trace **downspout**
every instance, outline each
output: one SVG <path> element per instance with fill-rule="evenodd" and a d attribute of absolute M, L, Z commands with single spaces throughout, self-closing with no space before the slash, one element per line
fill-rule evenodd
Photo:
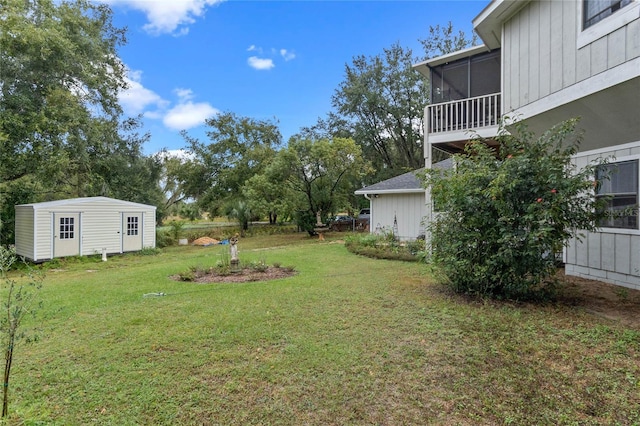
<path fill-rule="evenodd" d="M 372 217 L 371 206 L 371 199 L 368 194 L 364 194 L 364 196 L 368 201 L 369 199 L 370 204 L 370 208 L 369 225 L 369 233 L 371 233 L 373 228 L 372 227 Z"/>

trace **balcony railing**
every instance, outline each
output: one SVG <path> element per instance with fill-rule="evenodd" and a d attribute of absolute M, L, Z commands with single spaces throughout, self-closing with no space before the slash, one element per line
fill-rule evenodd
<path fill-rule="evenodd" d="M 436 104 L 428 106 L 427 110 L 429 127 L 429 133 L 435 134 L 439 133 L 455 131 L 461 131 L 475 129 L 497 125 L 501 114 L 501 97 L 500 93 L 496 93 L 488 95 Z"/>

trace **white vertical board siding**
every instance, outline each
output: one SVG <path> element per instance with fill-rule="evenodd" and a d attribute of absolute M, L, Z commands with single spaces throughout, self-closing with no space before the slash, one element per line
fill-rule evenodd
<path fill-rule="evenodd" d="M 634 59 L 640 57 L 640 19 L 636 19 L 578 49 L 578 36 L 581 25 L 579 1 L 552 1 L 546 0 L 530 2 L 504 23 L 503 30 L 503 96 L 505 112 L 517 109 Z"/>
<path fill-rule="evenodd" d="M 581 241 L 575 238 L 569 240 L 564 255 L 566 274 L 579 276 L 590 279 L 600 280 L 623 286 L 640 290 L 640 231 L 634 230 L 619 230 L 608 228 L 603 228 L 596 232 L 584 232 Z M 583 167 L 593 160 L 614 156 L 619 159 L 640 154 L 640 141 L 606 150 L 580 154 L 573 160 L 577 167 Z"/>
<path fill-rule="evenodd" d="M 419 236 L 424 235 L 424 226 L 422 222 L 426 214 L 425 195 L 423 191 L 419 193 L 393 194 L 380 194 L 376 197 L 372 195 L 372 214 L 370 226 L 371 232 L 376 232 L 381 230 L 385 232 L 389 232 L 393 229 L 394 223 L 394 218 L 396 218 L 398 228 L 397 237 L 402 240 L 410 240 L 415 239 Z"/>
<path fill-rule="evenodd" d="M 34 214 L 33 209 L 28 206 L 17 206 L 15 209 L 15 233 L 16 237 L 15 242 L 16 253 L 20 256 L 23 256 L 30 259 L 34 259 L 34 234 Z"/>

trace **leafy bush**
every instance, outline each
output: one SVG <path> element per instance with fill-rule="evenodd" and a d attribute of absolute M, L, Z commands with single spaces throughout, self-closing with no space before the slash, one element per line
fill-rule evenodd
<path fill-rule="evenodd" d="M 258 261 L 253 261 L 248 264 L 247 267 L 252 270 L 258 272 L 265 272 L 267 271 L 269 266 L 267 264 L 264 260 L 260 260 Z"/>
<path fill-rule="evenodd" d="M 350 235 L 345 238 L 345 246 L 350 252 L 361 255 L 374 258 L 407 261 L 416 261 L 421 260 L 415 247 L 420 247 L 424 250 L 424 241 L 399 241 L 390 233 L 386 233 L 381 235 L 369 234 L 356 234 Z"/>
<path fill-rule="evenodd" d="M 314 230 L 315 226 L 317 220 L 315 215 L 310 211 L 298 211 L 295 216 L 295 221 L 299 229 L 300 229 L 306 232 L 311 236 L 313 236 L 316 234 Z"/>
<path fill-rule="evenodd" d="M 185 222 L 183 221 L 178 221 L 174 220 L 170 222 L 169 223 L 170 229 L 170 233 L 173 239 L 177 241 L 180 238 L 185 226 Z"/>
<path fill-rule="evenodd" d="M 149 247 L 144 247 L 143 249 L 137 252 L 136 251 L 137 255 L 146 256 L 152 256 L 160 254 L 162 252 L 159 248 Z"/>
<path fill-rule="evenodd" d="M 596 163 L 579 170 L 571 163 L 571 156 L 577 152 L 580 138 L 575 132 L 576 119 L 555 126 L 536 139 L 522 124 L 514 124 L 510 134 L 501 130 L 496 149 L 492 148 L 481 140 L 471 141 L 463 154 L 454 156 L 456 170 L 432 172 L 427 176 L 426 183 L 431 186 L 433 202 L 440 212 L 430 226 L 432 261 L 444 281 L 456 291 L 502 298 L 530 298 L 546 288 L 545 280 L 556 273 L 556 255 L 571 236 L 579 236 L 578 230 L 593 230 L 601 210 L 593 194 Z"/>
<path fill-rule="evenodd" d="M 159 248 L 164 248 L 176 244 L 177 240 L 173 236 L 170 230 L 164 229 L 156 229 L 156 246 Z"/>

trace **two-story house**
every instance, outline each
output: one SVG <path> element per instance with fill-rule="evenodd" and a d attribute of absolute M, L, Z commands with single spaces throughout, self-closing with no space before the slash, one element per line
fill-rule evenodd
<path fill-rule="evenodd" d="M 573 238 L 564 252 L 566 273 L 640 289 L 640 225 L 638 205 L 640 198 L 640 0 L 492 0 L 473 21 L 474 27 L 484 44 L 414 65 L 416 69 L 431 80 L 431 101 L 425 112 L 425 167 L 431 167 L 434 149 L 453 153 L 460 152 L 471 137 L 470 130 L 490 140 L 498 132 L 498 118 L 504 115 L 524 120 L 532 131 L 541 132 L 566 119 L 581 116 L 580 126 L 584 133 L 584 139 L 574 161 L 580 167 L 599 157 L 612 158 L 608 171 L 612 177 L 600 187 L 598 195 L 610 197 L 609 209 L 617 214 L 601 224 L 597 232 L 585 232 L 582 241 Z M 433 212 L 427 189 L 426 216 L 429 221 Z"/>

